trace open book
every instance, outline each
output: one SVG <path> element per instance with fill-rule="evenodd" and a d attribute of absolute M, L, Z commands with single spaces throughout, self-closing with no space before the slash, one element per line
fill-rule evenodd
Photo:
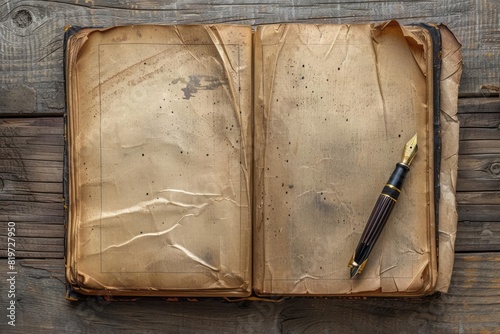
<path fill-rule="evenodd" d="M 438 255 L 437 224 L 451 230 L 456 224 L 456 214 L 437 219 L 437 209 L 444 205 L 448 213 L 455 212 L 454 190 L 446 186 L 447 199 L 439 201 L 440 138 L 435 134 L 439 131 L 439 92 L 453 99 L 458 85 L 448 85 L 448 93 L 439 90 L 439 59 L 445 50 L 439 50 L 439 29 L 415 26 L 403 27 L 394 21 L 380 25 L 336 25 L 288 24 L 259 26 L 254 33 L 249 26 L 217 25 L 170 26 L 153 25 L 74 30 L 66 48 L 68 177 L 66 198 L 68 203 L 66 269 L 69 294 L 188 296 L 309 295 L 360 295 L 413 296 L 428 294 L 449 284 L 453 251 Z M 420 146 L 400 198 L 362 274 L 350 280 L 348 263 L 382 187 L 400 158 L 403 146 L 417 132 Z M 458 129 L 448 131 L 451 142 L 458 141 Z M 444 168 L 447 176 L 456 173 L 456 165 Z M 455 43 L 442 43 L 451 50 L 459 49 Z M 437 273 L 443 262 L 445 273 Z"/>

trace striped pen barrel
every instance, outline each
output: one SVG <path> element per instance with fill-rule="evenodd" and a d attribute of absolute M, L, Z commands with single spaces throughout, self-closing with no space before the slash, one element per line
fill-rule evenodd
<path fill-rule="evenodd" d="M 387 183 L 384 187 L 373 209 L 354 253 L 349 262 L 350 274 L 351 278 L 362 272 L 368 260 L 370 253 L 381 233 L 397 201 L 403 185 L 406 176 L 410 169 L 409 167 L 417 152 L 417 134 L 405 144 L 401 163 L 397 163 L 392 174 Z"/>

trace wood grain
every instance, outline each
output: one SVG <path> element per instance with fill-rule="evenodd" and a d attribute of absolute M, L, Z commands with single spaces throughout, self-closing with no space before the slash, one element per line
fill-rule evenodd
<path fill-rule="evenodd" d="M 471 221 L 461 221 L 458 227 L 455 248 L 456 252 L 471 252 L 469 251 L 479 252 L 498 251 L 500 248 L 500 221 L 491 222 Z"/>
<path fill-rule="evenodd" d="M 500 190 L 500 154 L 471 154 L 469 155 L 459 155 L 458 170 L 457 191 L 481 191 Z"/>
<path fill-rule="evenodd" d="M 474 140 L 462 141 L 459 151 L 460 155 L 471 154 L 500 154 L 500 140 L 493 139 L 491 140 Z"/>
<path fill-rule="evenodd" d="M 478 205 L 482 204 L 491 205 L 500 205 L 500 193 L 492 191 L 493 192 L 457 192 L 457 203 L 460 205 Z"/>
<path fill-rule="evenodd" d="M 498 117 L 500 113 L 465 113 L 457 115 L 461 125 L 465 128 L 479 127 L 484 128 L 497 128 L 500 124 L 500 118 Z"/>
<path fill-rule="evenodd" d="M 0 121 L 0 221 L 13 221 L 63 224 L 62 187 L 63 147 L 63 117 L 47 117 L 45 118 L 7 118 Z"/>
<path fill-rule="evenodd" d="M 497 229 L 499 225 L 500 215 L 500 99 L 461 99 L 459 105 L 460 134 L 459 165 L 457 188 L 458 213 L 460 222 L 457 233 L 457 250 L 461 251 L 474 250 L 497 250 L 500 239 Z"/>
<path fill-rule="evenodd" d="M 458 110 L 459 114 L 476 113 L 500 113 L 500 98 L 479 98 L 481 99 L 473 98 L 463 98 L 459 100 L 458 106 L 459 108 Z"/>
<path fill-rule="evenodd" d="M 207 299 L 196 301 L 167 302 L 165 298 L 152 299 L 140 298 L 132 302 L 108 302 L 102 299 L 90 298 L 79 303 L 65 301 L 64 264 L 62 259 L 49 260 L 31 259 L 20 260 L 18 264 L 17 300 L 18 314 L 16 332 L 35 333 L 59 333 L 130 332 L 153 333 L 160 328 L 166 332 L 189 333 L 274 333 L 447 333 L 494 333 L 500 326 L 500 256 L 497 252 L 477 254 L 456 254 L 455 269 L 449 293 L 438 298 L 418 299 L 368 299 L 364 300 L 312 298 L 292 298 L 279 303 L 253 302 L 238 302 L 230 303 L 217 299 Z M 2 261 L 0 268 L 2 273 L 6 273 L 6 264 Z M 0 292 L 2 296 L 6 295 L 5 285 L 1 285 Z"/>
<path fill-rule="evenodd" d="M 500 79 L 500 51 L 499 9 L 496 0 L 464 0 L 396 1 L 384 0 L 373 2 L 367 1 L 347 2 L 342 0 L 308 1 L 271 3 L 266 1 L 240 2 L 236 4 L 231 0 L 218 0 L 205 4 L 201 2 L 161 1 L 24 1 L 4 0 L 0 5 L 0 90 L 0 113 L 8 114 L 27 113 L 62 113 L 64 109 L 63 48 L 64 27 L 68 25 L 88 27 L 151 23 L 174 24 L 215 23 L 232 23 L 254 25 L 284 22 L 337 23 L 377 22 L 395 19 L 407 24 L 421 22 L 446 23 L 463 45 L 464 70 L 460 90 L 461 94 L 479 94 L 481 84 L 499 85 Z"/>
<path fill-rule="evenodd" d="M 460 130 L 460 141 L 473 140 L 497 140 L 500 136 L 500 128 L 468 128 L 462 127 Z"/>
<path fill-rule="evenodd" d="M 459 204 L 459 220 L 464 221 L 498 221 L 500 210 L 500 98 L 473 99 L 459 99 L 458 118 L 460 122 L 460 138 L 457 189 L 457 200 Z M 468 242 L 461 243 L 457 242 L 462 247 L 472 246 L 471 250 L 481 248 Z M 462 237 L 467 238 L 467 234 L 463 233 Z M 482 233 L 482 229 L 478 229 L 477 233 Z M 485 246 L 490 250 L 491 245 Z"/>
<path fill-rule="evenodd" d="M 0 322 L 0 332 L 57 333 L 131 332 L 156 333 L 160 329 L 167 332 L 194 333 L 202 332 L 227 333 L 281 332 L 288 333 L 498 333 L 500 326 L 500 202 L 500 98 L 468 98 L 459 100 L 460 142 L 457 200 L 459 204 L 459 222 L 455 247 L 457 253 L 450 292 L 436 299 L 418 300 L 294 298 L 280 303 L 246 302 L 231 303 L 215 300 L 168 302 L 164 299 L 141 299 L 131 303 L 111 303 L 90 298 L 77 304 L 65 301 L 63 249 L 64 239 L 62 184 L 63 117 L 9 118 L 13 116 L 60 115 L 64 112 L 63 40 L 64 26 L 105 26 L 148 23 L 183 24 L 196 23 L 234 23 L 255 25 L 282 22 L 342 23 L 380 21 L 396 18 L 404 23 L 421 22 L 446 23 L 463 45 L 464 70 L 460 88 L 461 96 L 478 96 L 489 91 L 479 89 L 482 84 L 500 85 L 500 16 L 497 0 L 432 0 L 404 1 L 390 0 L 349 2 L 344 0 L 249 1 L 217 0 L 204 3 L 200 1 L 110 1 L 77 0 L 27 1 L 2 0 L 0 6 L 0 113 L 9 117 L 0 120 L 0 278 L 4 281 L 7 270 L 5 238 L 8 221 L 15 221 L 18 245 L 17 306 L 17 328 L 7 328 L 5 321 Z M 6 284 L 0 284 L 0 308 L 5 308 Z"/>

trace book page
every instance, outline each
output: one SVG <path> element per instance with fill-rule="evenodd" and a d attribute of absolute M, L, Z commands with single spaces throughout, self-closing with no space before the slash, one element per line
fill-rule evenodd
<path fill-rule="evenodd" d="M 68 53 L 68 72 L 70 200 L 67 265 L 67 278 L 77 292 L 140 295 L 148 294 L 176 296 L 247 295 L 251 292 L 251 215 L 250 211 L 251 131 L 251 28 L 243 26 L 131 26 L 106 29 L 84 29 L 71 38 Z"/>
<path fill-rule="evenodd" d="M 422 295 L 434 290 L 437 272 L 433 190 L 433 158 L 432 51 L 430 37 L 425 30 L 401 28 L 395 21 L 382 26 L 364 25 L 303 25 L 291 24 L 263 26 L 258 28 L 255 37 L 255 169 L 254 286 L 259 295 L 343 295 L 347 294 L 380 295 Z M 362 273 L 350 280 L 348 262 L 353 254 L 376 200 L 401 156 L 405 143 L 417 132 L 419 149 L 397 203 Z"/>

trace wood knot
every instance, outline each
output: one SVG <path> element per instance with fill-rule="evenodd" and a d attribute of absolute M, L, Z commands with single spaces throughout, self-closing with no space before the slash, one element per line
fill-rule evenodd
<path fill-rule="evenodd" d="M 24 9 L 17 11 L 13 18 L 14 23 L 19 27 L 21 28 L 25 28 L 32 24 L 33 22 L 33 17 L 31 13 L 27 10 Z"/>
<path fill-rule="evenodd" d="M 500 176 L 500 163 L 492 163 L 489 168 L 490 171 L 493 175 Z"/>

